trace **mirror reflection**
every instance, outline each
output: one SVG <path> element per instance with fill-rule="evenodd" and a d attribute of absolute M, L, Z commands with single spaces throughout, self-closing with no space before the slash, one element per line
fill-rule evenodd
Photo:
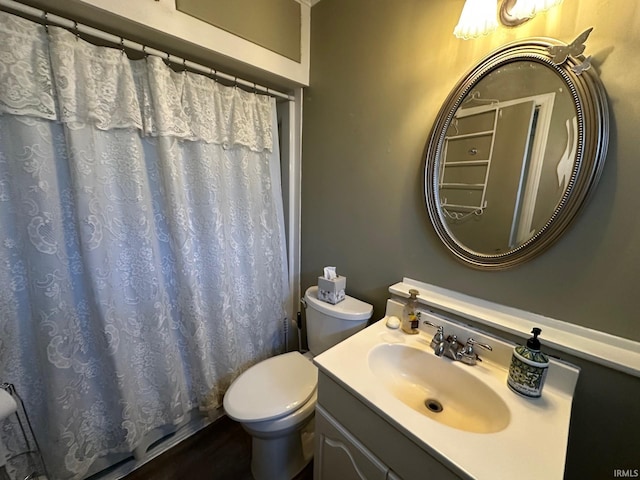
<path fill-rule="evenodd" d="M 514 249 L 531 239 L 551 218 L 565 192 L 573 170 L 578 142 L 577 113 L 574 99 L 563 78 L 546 64 L 527 60 L 517 60 L 499 66 L 482 77 L 462 100 L 446 130 L 438 171 L 438 197 L 440 211 L 451 236 L 468 249 L 483 255 L 500 254 Z"/>
<path fill-rule="evenodd" d="M 574 52 L 576 42 L 583 41 L 589 30 L 569 45 L 550 38 L 534 38 L 517 41 L 499 48 L 481 61 L 460 79 L 443 104 L 432 128 L 426 153 L 425 173 L 425 200 L 430 219 L 438 237 L 455 257 L 471 267 L 482 269 L 500 269 L 509 268 L 534 258 L 555 243 L 574 220 L 595 188 L 605 163 L 609 130 L 606 93 L 589 57 L 582 57 L 583 45 Z"/>

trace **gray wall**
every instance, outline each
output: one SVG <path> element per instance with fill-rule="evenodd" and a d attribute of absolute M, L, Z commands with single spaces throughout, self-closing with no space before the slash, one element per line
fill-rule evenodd
<path fill-rule="evenodd" d="M 464 0 L 322 0 L 312 11 L 311 42 L 311 87 L 305 91 L 303 150 L 302 215 L 302 289 L 314 284 L 324 265 L 335 265 L 347 279 L 347 293 L 374 304 L 374 318 L 382 317 L 389 286 L 406 276 L 478 297 L 635 340 L 640 340 L 638 305 L 640 262 L 640 224 L 637 220 L 637 186 L 639 174 L 637 122 L 640 111 L 638 49 L 640 45 L 640 2 L 625 0 L 605 1 L 572 0 L 516 29 L 501 28 L 485 38 L 464 42 L 451 35 Z M 426 142 L 438 109 L 457 80 L 471 67 L 501 44 L 531 36 L 550 36 L 569 42 L 589 26 L 594 27 L 586 49 L 603 81 L 610 99 L 611 125 L 609 152 L 604 172 L 594 196 L 566 234 L 542 256 L 517 268 L 501 272 L 481 272 L 462 265 L 441 245 L 429 221 L 424 203 L 422 180 Z M 612 478 L 614 468 L 640 468 L 637 458 L 639 413 L 632 400 L 640 397 L 640 380 L 587 362 L 575 361 L 583 368 L 576 393 L 568 457 L 567 478 Z"/>
<path fill-rule="evenodd" d="M 294 0 L 183 0 L 176 0 L 176 9 L 181 11 L 289 58 L 297 62 L 301 62 L 301 11 L 300 4 Z"/>
<path fill-rule="evenodd" d="M 324 265 L 334 265 L 346 276 L 349 293 L 374 303 L 378 317 L 382 314 L 388 286 L 406 276 L 540 314 L 640 341 L 637 294 L 640 290 L 640 222 L 635 221 L 640 163 L 637 159 L 637 119 L 640 112 L 640 97 L 635 83 L 640 76 L 640 62 L 635 61 L 640 43 L 640 4 L 634 0 L 616 0 L 616 10 L 624 15 L 610 15 L 611 1 L 572 0 L 516 29 L 501 28 L 490 36 L 471 41 L 457 40 L 451 33 L 463 4 L 463 0 L 379 0 L 374 7 L 365 0 L 323 0 L 312 9 L 311 86 L 305 91 L 303 152 L 302 287 L 312 285 Z M 607 90 L 611 109 L 610 150 L 604 172 L 594 196 L 570 229 L 548 252 L 526 264 L 504 272 L 477 272 L 457 262 L 440 243 L 430 223 L 423 200 L 423 156 L 432 123 L 442 102 L 464 72 L 501 44 L 529 36 L 553 36 L 568 42 L 589 26 L 595 26 L 586 46 Z"/>

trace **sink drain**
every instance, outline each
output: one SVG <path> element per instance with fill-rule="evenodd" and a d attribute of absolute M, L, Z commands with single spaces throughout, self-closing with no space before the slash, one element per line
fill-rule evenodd
<path fill-rule="evenodd" d="M 443 411 L 443 407 L 441 403 L 437 400 L 433 399 L 427 399 L 426 401 L 425 399 L 425 404 L 426 408 L 432 412 L 437 413 L 439 413 Z"/>

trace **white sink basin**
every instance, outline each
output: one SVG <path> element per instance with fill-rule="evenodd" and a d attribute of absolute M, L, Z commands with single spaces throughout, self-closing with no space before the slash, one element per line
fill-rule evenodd
<path fill-rule="evenodd" d="M 400 344 L 383 344 L 375 347 L 370 351 L 368 362 L 369 367 L 387 390 L 396 398 L 418 412 L 442 424 L 461 430 L 478 433 L 491 433 L 501 431 L 510 423 L 510 411 L 502 398 L 483 382 L 467 372 L 468 366 L 454 364 L 449 360 L 440 358 L 430 352 Z"/>
<path fill-rule="evenodd" d="M 507 370 L 514 345 L 443 319 L 444 331 L 461 339 L 472 337 L 481 342 L 492 344 L 493 352 L 481 351 L 483 361 L 474 366 L 435 356 L 430 346 L 433 328 L 414 336 L 387 328 L 384 321 L 378 321 L 313 359 L 323 373 L 336 381 L 389 423 L 462 478 L 481 480 L 508 478 L 563 479 L 564 468 L 573 393 L 578 376 L 578 369 L 552 358 L 542 397 L 533 400 L 516 394 L 507 387 Z M 523 438 L 544 442 L 536 458 L 522 454 Z M 390 312 L 390 300 L 386 311 L 391 315 L 402 315 L 402 304 Z M 442 405 L 443 411 L 436 414 L 437 404 L 433 401 L 430 409 L 424 404 L 429 398 Z"/>

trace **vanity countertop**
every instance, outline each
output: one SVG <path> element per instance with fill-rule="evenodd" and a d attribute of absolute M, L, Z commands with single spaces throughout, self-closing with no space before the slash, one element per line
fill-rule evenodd
<path fill-rule="evenodd" d="M 428 453 L 463 478 L 486 479 L 504 478 L 559 479 L 563 478 L 573 395 L 579 372 L 578 368 L 552 358 L 542 396 L 536 399 L 527 398 L 510 391 L 506 382 L 508 365 L 503 362 L 514 345 L 492 337 L 484 337 L 483 333 L 458 324 L 449 324 L 447 320 L 438 319 L 445 327 L 445 332 L 455 332 L 462 341 L 470 336 L 493 345 L 494 352 L 478 352 L 485 360 L 472 367 L 443 357 L 437 360 L 450 363 L 446 368 L 459 368 L 475 377 L 495 392 L 506 405 L 511 416 L 505 429 L 492 433 L 476 433 L 453 428 L 433 420 L 401 401 L 384 388 L 370 366 L 370 353 L 379 345 L 403 345 L 433 354 L 429 346 L 434 331 L 425 326 L 419 335 L 407 335 L 400 330 L 387 328 L 385 319 L 377 322 L 316 357 L 314 361 L 320 370 L 335 380 Z M 386 311 L 397 309 L 402 306 L 390 300 Z M 460 391 L 464 393 L 465 385 L 459 385 Z"/>

